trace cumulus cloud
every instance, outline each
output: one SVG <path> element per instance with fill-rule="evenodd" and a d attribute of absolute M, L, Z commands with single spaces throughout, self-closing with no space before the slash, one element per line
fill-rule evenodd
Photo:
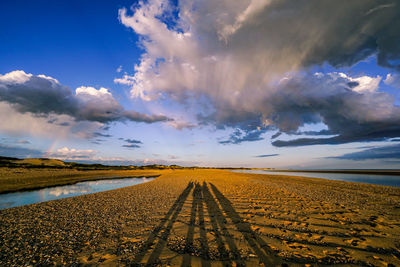
<path fill-rule="evenodd" d="M 259 94 L 259 101 L 253 103 L 254 117 L 258 117 L 263 124 L 259 131 L 254 124 L 242 124 L 242 130 L 236 130 L 224 143 L 237 143 L 250 140 L 256 141 L 261 139 L 260 135 L 269 128 L 278 128 L 281 133 L 286 133 L 290 135 L 312 135 L 316 136 L 331 135 L 327 137 L 311 138 L 300 138 L 288 141 L 276 140 L 271 143 L 276 146 L 295 146 L 325 144 L 337 144 L 360 141 L 377 141 L 400 136 L 400 108 L 394 105 L 394 97 L 374 89 L 367 89 L 359 90 L 360 83 L 354 84 L 354 80 L 345 75 L 338 73 L 330 73 L 326 74 L 318 73 L 311 75 L 307 73 L 288 76 L 264 96 Z M 316 132 L 305 131 L 299 132 L 300 127 L 307 124 L 313 124 L 323 122 L 329 129 Z M 375 83 L 368 83 L 374 88 Z M 280 137 L 276 133 L 273 138 Z"/>
<path fill-rule="evenodd" d="M 342 155 L 343 156 L 331 157 L 332 158 L 341 159 L 352 160 L 361 161 L 359 160 L 380 159 L 400 159 L 400 144 L 395 144 L 397 145 L 393 145 L 381 147 L 376 147 L 357 152 L 349 153 Z"/>
<path fill-rule="evenodd" d="M 398 73 L 393 73 L 395 74 L 390 73 L 388 75 L 387 73 L 386 79 L 384 81 L 385 84 L 392 86 L 396 88 L 400 88 L 400 74 Z"/>
<path fill-rule="evenodd" d="M 366 91 L 369 92 L 373 92 L 378 90 L 382 77 L 378 75 L 377 77 L 362 76 L 354 78 L 349 76 L 343 73 L 339 73 L 340 76 L 348 80 L 348 84 L 352 89 L 352 90 L 357 92 L 361 92 L 361 93 Z"/>
<path fill-rule="evenodd" d="M 352 76 L 342 73 L 311 73 L 310 67 L 327 63 L 335 67 L 350 66 L 372 55 L 376 56 L 378 65 L 399 70 L 400 44 L 400 5 L 396 2 L 383 0 L 378 4 L 372 0 L 336 1 L 302 0 L 298 1 L 280 0 L 260 1 L 256 0 L 232 1 L 179 1 L 178 7 L 168 0 L 151 0 L 137 4 L 131 11 L 124 9 L 119 10 L 120 22 L 141 36 L 141 45 L 144 50 L 139 64 L 135 66 L 133 75 L 126 74 L 114 82 L 131 86 L 131 96 L 149 100 L 166 98 L 185 103 L 189 98 L 206 99 L 211 104 L 198 113 L 199 125 L 213 124 L 219 129 L 229 128 L 238 129 L 221 144 L 236 144 L 245 141 L 261 141 L 263 132 L 273 129 L 283 133 L 296 133 L 302 125 L 322 122 L 327 125 L 333 137 L 308 139 L 302 138 L 290 141 L 277 140 L 272 143 L 277 146 L 322 144 L 377 140 L 399 136 L 400 109 L 395 106 L 393 97 L 379 91 L 382 76 Z"/>
<path fill-rule="evenodd" d="M 82 138 L 91 138 L 93 133 L 102 127 L 103 124 L 98 122 L 82 121 L 77 121 L 73 118 L 67 115 L 60 115 L 52 114 L 47 117 L 39 116 L 37 114 L 33 114 L 29 112 L 25 113 L 16 112 L 14 107 L 8 103 L 0 101 L 0 121 L 8 123 L 0 123 L 0 131 L 11 136 L 20 137 L 28 135 L 52 138 L 55 136 L 58 138 L 69 138 L 73 137 Z"/>
<path fill-rule="evenodd" d="M 125 110 L 105 87 L 98 89 L 91 87 L 86 87 L 82 86 L 73 91 L 67 87 L 59 83 L 56 79 L 42 75 L 36 75 L 28 74 L 23 71 L 14 71 L 0 76 L 0 101 L 12 105 L 14 109 L 21 113 L 26 113 L 28 112 L 37 116 L 48 116 L 52 114 L 63 115 L 67 115 L 73 118 L 77 121 L 89 121 L 103 123 L 126 120 L 149 123 L 167 121 L 172 120 L 162 115 L 150 115 L 141 113 L 131 110 Z"/>
<path fill-rule="evenodd" d="M 316 123 L 321 121 L 328 126 L 329 130 L 321 133 L 336 136 L 325 138 L 303 138 L 287 141 L 274 141 L 273 144 L 277 146 L 291 146 L 321 144 L 338 144 L 359 141 L 377 141 L 400 136 L 400 108 L 394 105 L 394 96 L 375 90 L 357 90 L 357 86 L 348 84 L 353 81 L 342 75 L 335 73 L 325 74 L 318 74 L 295 77 L 285 80 L 278 95 L 272 97 L 273 108 L 276 110 L 273 117 L 269 118 L 282 132 L 290 132 L 307 123 Z M 291 119 L 284 118 L 287 114 Z"/>
<path fill-rule="evenodd" d="M 167 125 L 168 125 L 178 130 L 187 129 L 192 129 L 196 127 L 197 125 L 190 122 L 184 121 L 179 121 L 175 120 L 167 123 Z"/>
<path fill-rule="evenodd" d="M 72 160 L 89 159 L 93 158 L 97 153 L 97 151 L 93 150 L 81 150 L 73 148 L 64 147 L 59 149 L 58 149 L 54 152 L 49 154 L 50 157 L 62 160 Z"/>

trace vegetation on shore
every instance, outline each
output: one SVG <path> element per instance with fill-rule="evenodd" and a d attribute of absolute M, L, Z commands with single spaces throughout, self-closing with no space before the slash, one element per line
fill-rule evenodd
<path fill-rule="evenodd" d="M 159 165 L 155 164 L 142 166 L 127 165 L 129 166 L 119 165 L 107 165 L 95 163 L 96 164 L 81 163 L 73 162 L 69 162 L 56 159 L 42 158 L 23 159 L 8 157 L 4 157 L 0 156 L 0 167 L 17 168 L 42 168 L 65 169 L 88 170 L 135 170 L 158 169 L 183 169 L 183 167 L 176 165 Z"/>
<path fill-rule="evenodd" d="M 193 166 L 189 167 L 183 167 L 175 164 L 171 165 L 154 164 L 148 165 L 139 166 L 133 165 L 107 165 L 96 163 L 91 164 L 85 163 L 69 162 L 56 159 L 44 158 L 32 158 L 22 159 L 10 157 L 6 157 L 0 156 L 0 167 L 17 168 L 39 168 L 67 169 L 86 170 L 157 170 L 172 169 L 170 170 L 179 169 L 251 169 L 242 167 L 239 168 L 221 167 L 214 168 Z"/>

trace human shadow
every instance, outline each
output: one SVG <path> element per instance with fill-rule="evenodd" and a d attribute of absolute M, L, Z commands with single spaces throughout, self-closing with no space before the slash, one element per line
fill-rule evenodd
<path fill-rule="evenodd" d="M 200 235 L 200 244 L 201 248 L 200 252 L 201 258 L 201 263 L 203 267 L 207 267 L 211 264 L 207 261 L 209 258 L 209 249 L 207 241 L 207 235 L 205 227 L 204 216 L 203 196 L 202 191 L 201 185 L 198 183 L 196 183 L 192 194 L 193 196 L 193 200 L 191 210 L 190 218 L 184 251 L 185 253 L 181 266 L 191 266 L 191 253 L 193 253 L 193 244 L 194 234 L 196 223 L 196 218 L 198 213 L 198 224 Z"/>
<path fill-rule="evenodd" d="M 187 186 L 184 190 L 179 196 L 165 216 L 161 221 L 158 226 L 154 229 L 142 246 L 137 254 L 133 260 L 133 264 L 139 265 L 143 259 L 147 252 L 151 247 L 154 243 L 157 237 L 158 237 L 159 241 L 152 251 L 149 257 L 148 261 L 146 265 L 154 265 L 156 264 L 172 228 L 173 224 L 176 220 L 179 214 L 182 209 L 183 205 L 194 185 L 193 182 L 189 182 Z M 157 236 L 159 235 L 162 230 L 164 230 L 161 234 L 161 236 Z"/>
<path fill-rule="evenodd" d="M 242 233 L 247 242 L 254 252 L 259 258 L 266 266 L 276 266 L 281 263 L 280 258 L 275 255 L 273 251 L 269 248 L 268 244 L 256 233 L 251 229 L 250 223 L 246 222 L 241 218 L 239 214 L 234 208 L 231 202 L 218 190 L 216 186 L 211 183 L 210 182 L 210 186 L 222 208 L 225 212 L 227 216 L 231 219 L 238 231 Z"/>
<path fill-rule="evenodd" d="M 276 266 L 282 262 L 268 246 L 266 242 L 253 231 L 250 224 L 242 219 L 229 200 L 218 190 L 216 186 L 210 183 L 203 182 L 203 184 L 190 182 L 185 189 L 177 199 L 166 215 L 152 232 L 142 246 L 134 258 L 132 265 L 140 265 L 153 266 L 161 263 L 159 259 L 163 249 L 167 245 L 167 241 L 174 224 L 178 217 L 190 193 L 193 189 L 192 195 L 193 199 L 191 205 L 187 232 L 183 248 L 176 252 L 183 255 L 181 266 L 191 266 L 193 257 L 194 256 L 200 257 L 202 267 L 210 267 L 210 260 L 218 260 L 225 266 L 245 266 L 245 260 L 239 250 L 234 237 L 228 230 L 228 219 L 233 223 L 233 227 L 242 235 L 259 259 L 266 266 Z M 215 242 L 218 253 L 214 252 L 211 258 L 210 251 L 210 245 L 207 235 L 208 233 L 214 236 L 213 242 Z M 194 243 L 196 229 L 198 229 L 200 247 Z M 205 219 L 206 210 L 209 217 L 209 229 L 207 229 Z M 150 254 L 146 263 L 141 263 L 146 255 Z M 211 187 L 212 191 L 208 188 Z"/>
<path fill-rule="evenodd" d="M 233 260 L 237 266 L 243 266 L 245 265 L 242 258 L 240 253 L 234 241 L 234 239 L 227 229 L 226 225 L 227 221 L 225 216 L 217 203 L 215 199 L 209 190 L 206 183 L 204 182 L 202 187 L 202 191 L 207 208 L 209 212 L 211 224 L 213 228 L 218 246 L 218 250 L 220 254 L 220 260 L 229 262 L 230 266 Z M 230 249 L 230 253 L 225 250 L 223 236 Z M 218 228 L 219 225 L 220 231 Z"/>

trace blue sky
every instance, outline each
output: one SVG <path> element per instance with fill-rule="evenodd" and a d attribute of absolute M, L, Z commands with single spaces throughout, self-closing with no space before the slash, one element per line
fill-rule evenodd
<path fill-rule="evenodd" d="M 144 2 L 125 1 L 27 1 L 3 1 L 0 10 L 0 118 L 0 155 L 23 157 L 52 157 L 67 160 L 113 164 L 149 164 L 153 163 L 208 166 L 296 168 L 399 168 L 400 104 L 399 44 L 400 36 L 396 28 L 400 23 L 400 5 L 390 1 L 356 1 L 351 8 L 346 7 L 346 1 L 316 5 L 309 1 L 274 1 L 248 0 L 235 4 L 230 2 L 149 0 Z"/>

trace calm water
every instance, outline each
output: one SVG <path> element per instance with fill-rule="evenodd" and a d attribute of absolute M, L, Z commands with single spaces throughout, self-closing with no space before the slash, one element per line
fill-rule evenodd
<path fill-rule="evenodd" d="M 0 209 L 15 207 L 30 204 L 47 201 L 77 196 L 87 194 L 100 192 L 120 188 L 148 182 L 156 178 L 149 178 L 143 177 L 141 178 L 123 178 L 92 181 L 82 182 L 71 185 L 60 186 L 52 187 L 31 191 L 11 193 L 4 194 L 0 194 Z"/>
<path fill-rule="evenodd" d="M 307 177 L 320 178 L 334 180 L 347 181 L 365 183 L 381 185 L 400 187 L 400 176 L 392 175 L 383 175 L 361 174 L 334 173 L 298 172 L 277 172 L 262 170 L 241 170 L 234 172 L 239 172 L 260 174 L 277 175 L 283 175 L 298 176 Z"/>

